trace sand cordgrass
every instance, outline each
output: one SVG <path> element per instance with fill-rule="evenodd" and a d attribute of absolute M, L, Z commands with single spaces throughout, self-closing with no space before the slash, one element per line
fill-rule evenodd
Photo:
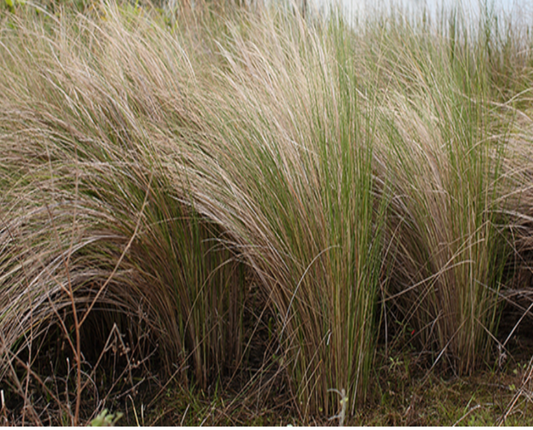
<path fill-rule="evenodd" d="M 316 30 L 300 18 L 266 15 L 261 22 L 254 21 L 255 32 L 247 39 L 235 31 L 231 48 L 222 52 L 229 67 L 216 80 L 211 94 L 205 96 L 205 120 L 209 127 L 208 139 L 197 153 L 198 179 L 191 181 L 198 189 L 199 206 L 232 233 L 250 264 L 259 275 L 278 315 L 278 330 L 284 360 L 303 415 L 320 412 L 332 415 L 343 401 L 330 389 L 347 390 L 350 413 L 365 396 L 376 336 L 376 312 L 382 261 L 382 203 L 375 197 L 372 172 L 374 119 L 358 99 L 355 64 L 351 60 L 351 40 L 339 24 Z M 204 153 L 216 159 L 214 164 Z"/>
<path fill-rule="evenodd" d="M 501 229 L 496 226 L 496 217 L 502 208 L 498 193 L 502 163 L 507 144 L 505 130 L 495 130 L 485 48 L 480 41 L 450 39 L 412 31 L 408 23 L 399 22 L 383 34 L 382 59 L 375 62 L 384 69 L 391 83 L 383 97 L 384 126 L 379 128 L 384 174 L 392 190 L 391 215 L 388 219 L 394 269 L 390 296 L 403 310 L 403 321 L 414 329 L 414 335 L 423 349 L 433 354 L 433 360 L 444 360 L 458 374 L 471 373 L 481 361 L 489 357 L 496 326 L 500 283 L 508 252 Z"/>
<path fill-rule="evenodd" d="M 513 213 L 523 242 L 527 239 L 529 154 L 520 149 L 529 142 L 530 130 L 521 124 L 518 134 L 510 121 L 516 117 L 503 101 L 528 85 L 528 57 L 501 38 L 488 44 L 487 30 L 476 39 L 451 17 L 448 28 L 416 27 L 397 17 L 385 23 L 371 21 L 354 30 L 337 17 L 311 22 L 293 11 L 263 8 L 220 11 L 205 4 L 193 9 L 184 7 L 170 16 L 136 6 L 101 5 L 80 16 L 69 12 L 5 18 L 0 36 L 0 148 L 1 219 L 0 320 L 3 327 L 1 376 L 23 400 L 35 372 L 16 373 L 14 364 L 49 327 L 59 327 L 67 341 L 76 372 L 74 404 L 63 406 L 73 425 L 81 422 L 80 405 L 88 381 L 83 358 L 91 336 L 115 332 L 115 314 L 127 315 L 118 329 L 129 332 L 131 343 L 149 331 L 168 371 L 185 384 L 210 389 L 221 375 L 231 376 L 246 365 L 247 348 L 254 340 L 253 322 L 243 320 L 245 315 L 260 315 L 264 310 L 246 310 L 251 287 L 257 288 L 276 318 L 270 332 L 279 347 L 270 358 L 286 373 L 294 403 L 304 421 L 311 415 L 333 416 L 342 410 L 351 416 L 367 395 L 378 334 L 395 320 L 414 328 L 415 344 L 436 363 L 445 362 L 457 373 L 470 373 L 489 358 L 495 333 L 502 276 L 512 239 L 505 236 L 507 215 Z M 523 65 L 507 82 L 503 78 L 501 57 Z M 88 315 L 112 308 L 98 324 Z M 524 94 L 513 108 L 529 102 Z M 516 46 L 528 45 L 524 35 Z"/>
<path fill-rule="evenodd" d="M 5 378 L 14 357 L 21 354 L 39 334 L 53 323 L 60 325 L 65 313 L 74 317 L 74 329 L 62 326 L 75 359 L 79 378 L 76 390 L 87 385 L 82 359 L 84 345 L 91 346 L 91 338 L 80 339 L 89 314 L 107 304 L 128 316 L 140 314 L 154 334 L 152 346 L 157 343 L 171 375 L 177 367 L 184 383 L 193 374 L 195 383 L 205 388 L 217 375 L 234 371 L 242 359 L 243 345 L 242 318 L 245 298 L 244 267 L 224 245 L 222 231 L 197 213 L 184 189 L 170 186 L 163 153 L 158 151 L 155 140 L 164 140 L 167 129 L 158 106 L 168 104 L 159 97 L 171 97 L 179 103 L 176 70 L 183 71 L 183 82 L 187 82 L 186 57 L 175 40 L 171 59 L 156 53 L 136 31 L 126 30 L 128 15 L 110 7 L 101 26 L 87 17 L 45 17 L 44 24 L 16 22 L 3 33 L 3 49 L 2 146 L 3 221 L 2 276 L 2 373 Z M 76 392 L 71 424 L 78 424 L 81 392 Z M 165 118 L 178 126 L 179 110 L 172 110 L 173 118 Z M 34 40 L 35 51 L 22 48 L 30 40 Z M 165 81 L 174 88 L 170 92 L 161 87 Z M 143 84 L 145 91 L 127 90 Z M 164 58 L 169 62 L 150 65 Z M 26 372 L 26 382 L 34 377 Z M 142 337 L 135 329 L 132 336 Z M 164 70 L 169 65 L 178 69 Z"/>

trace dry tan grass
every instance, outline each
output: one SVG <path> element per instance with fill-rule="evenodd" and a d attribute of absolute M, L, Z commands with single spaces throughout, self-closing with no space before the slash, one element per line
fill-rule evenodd
<path fill-rule="evenodd" d="M 71 403 L 52 393 L 74 424 L 82 423 L 81 401 L 95 374 L 87 371 L 84 357 L 92 335 L 104 340 L 117 331 L 129 332 L 131 344 L 151 332 L 146 349 L 157 347 L 169 374 L 207 389 L 219 375 L 231 375 L 244 366 L 256 321 L 243 321 L 252 284 L 274 314 L 277 364 L 287 375 L 294 402 L 303 419 L 315 414 L 336 415 L 342 406 L 337 393 L 346 392 L 350 416 L 367 395 L 378 332 L 393 317 L 414 328 L 420 350 L 432 353 L 433 363 L 444 361 L 457 373 L 469 373 L 490 356 L 498 315 L 498 300 L 509 243 L 526 260 L 530 233 L 530 129 L 517 120 L 518 131 L 505 122 L 515 116 L 501 99 L 527 84 L 528 57 L 504 42 L 491 47 L 523 68 L 504 83 L 484 40 L 453 38 L 445 30 L 413 29 L 405 22 L 371 23 L 354 31 L 341 21 L 311 22 L 298 14 L 265 8 L 222 11 L 204 4 L 195 9 L 183 7 L 170 18 L 141 7 L 99 5 L 84 15 L 64 14 L 5 18 L 0 35 L 0 138 L 1 230 L 0 264 L 1 378 L 27 403 L 29 386 L 46 386 L 31 362 L 43 350 L 31 348 L 56 326 L 63 335 L 76 380 Z M 27 404 L 26 419 L 43 423 L 40 412 Z M 126 315 L 115 329 L 115 313 Z M 525 93 L 517 97 L 522 105 L 529 103 Z M 504 236 L 511 225 L 514 236 Z"/>

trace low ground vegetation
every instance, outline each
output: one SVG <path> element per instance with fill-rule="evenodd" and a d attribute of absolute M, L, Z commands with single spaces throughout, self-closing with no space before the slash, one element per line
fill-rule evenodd
<path fill-rule="evenodd" d="M 530 335 L 531 313 L 533 130 L 533 41 L 529 27 L 505 25 L 487 7 L 475 23 L 456 12 L 420 19 L 398 14 L 371 17 L 353 27 L 336 14 L 320 17 L 289 2 L 282 7 L 206 1 L 189 4 L 101 3 L 8 3 L 0 15 L 0 390 L 0 420 L 7 424 L 379 424 L 530 424 L 532 375 Z"/>

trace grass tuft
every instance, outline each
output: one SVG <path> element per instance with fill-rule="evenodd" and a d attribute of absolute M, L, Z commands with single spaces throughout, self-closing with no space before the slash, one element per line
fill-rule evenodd
<path fill-rule="evenodd" d="M 247 6 L 206 1 L 153 8 L 143 4 L 90 3 L 64 6 L 18 4 L 0 14 L 0 325 L 0 380 L 10 387 L 0 412 L 19 411 L 17 423 L 80 425 L 119 412 L 110 407 L 131 396 L 136 422 L 140 422 L 133 398 L 140 385 L 162 377 L 158 397 L 175 380 L 188 398 L 213 394 L 217 405 L 219 389 L 241 384 L 243 399 L 274 392 L 266 381 L 283 381 L 301 423 L 331 417 L 348 422 L 374 395 L 375 350 L 383 339 L 386 353 L 396 350 L 406 337 L 431 370 L 439 364 L 459 375 L 468 375 L 494 360 L 495 345 L 502 363 L 509 339 L 532 306 L 519 302 L 525 311 L 504 342 L 498 336 L 502 297 L 512 302 L 518 290 L 528 298 L 527 275 L 531 262 L 531 65 L 531 37 L 528 28 L 505 27 L 486 9 L 474 25 L 455 10 L 436 21 L 394 13 L 351 25 L 334 12 L 321 19 L 304 7 Z M 234 411 L 235 400 L 221 408 Z"/>

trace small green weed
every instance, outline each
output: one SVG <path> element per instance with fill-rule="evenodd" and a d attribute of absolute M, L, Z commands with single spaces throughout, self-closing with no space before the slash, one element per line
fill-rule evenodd
<path fill-rule="evenodd" d="M 113 413 L 109 413 L 108 409 L 104 409 L 101 413 L 97 415 L 97 417 L 92 420 L 90 424 L 91 427 L 113 426 L 123 417 L 123 413 L 119 412 Z"/>

